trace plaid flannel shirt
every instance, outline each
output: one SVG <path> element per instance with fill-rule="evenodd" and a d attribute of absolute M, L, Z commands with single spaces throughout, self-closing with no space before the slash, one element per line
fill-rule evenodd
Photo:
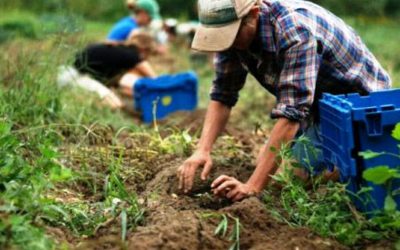
<path fill-rule="evenodd" d="M 238 99 L 239 93 L 245 83 L 247 74 L 251 73 L 260 83 L 264 87 L 276 97 L 277 103 L 271 114 L 272 118 L 286 117 L 291 120 L 300 121 L 306 121 L 315 111 L 315 106 L 323 91 L 336 94 L 355 92 L 363 94 L 381 89 L 391 88 L 391 81 L 388 75 L 351 27 L 347 25 L 340 19 L 328 11 L 317 5 L 306 1 L 296 0 L 262 0 L 260 4 L 261 11 L 259 21 L 258 34 L 249 50 L 243 51 L 232 49 L 216 54 L 215 61 L 216 74 L 210 93 L 211 99 L 231 107 L 235 105 Z"/>

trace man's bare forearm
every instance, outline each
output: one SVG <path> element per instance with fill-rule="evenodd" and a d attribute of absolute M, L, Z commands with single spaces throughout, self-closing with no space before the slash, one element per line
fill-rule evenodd
<path fill-rule="evenodd" d="M 224 129 L 229 118 L 231 109 L 227 106 L 219 102 L 211 101 L 208 108 L 200 140 L 198 144 L 197 149 L 205 152 L 211 152 L 212 146 L 217 138 Z"/>
<path fill-rule="evenodd" d="M 271 148 L 280 149 L 282 145 L 287 143 L 291 141 L 295 136 L 299 128 L 299 123 L 297 122 L 291 121 L 285 118 L 280 118 L 274 126 L 269 139 L 267 143 L 261 150 L 257 161 L 257 165 L 255 170 L 250 178 L 247 183 L 250 186 L 257 192 L 262 191 L 268 180 L 270 175 L 274 174 L 279 166 L 280 162 L 276 157 L 276 152 L 271 150 Z"/>

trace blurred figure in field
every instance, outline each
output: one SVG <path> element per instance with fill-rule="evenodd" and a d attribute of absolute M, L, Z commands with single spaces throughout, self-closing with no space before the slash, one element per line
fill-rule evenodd
<path fill-rule="evenodd" d="M 160 15 L 160 8 L 156 0 L 127 0 L 126 5 L 132 14 L 119 20 L 112 28 L 107 37 L 107 41 L 110 43 L 125 41 L 127 38 L 135 33 L 144 31 L 152 35 L 157 43 L 157 52 L 160 54 L 165 54 L 168 50 L 168 41 L 166 32 L 163 29 L 163 22 Z"/>
<path fill-rule="evenodd" d="M 81 51 L 76 55 L 73 67 L 69 66 L 61 66 L 59 70 L 58 79 L 59 86 L 77 86 L 92 92 L 97 93 L 104 103 L 112 108 L 123 108 L 123 102 L 109 87 L 117 87 L 123 95 L 132 96 L 133 87 L 136 81 L 143 77 L 156 77 L 156 73 L 146 59 L 155 51 L 156 44 L 150 35 L 143 33 L 135 33 L 127 40 L 123 42 L 91 44 Z"/>
<path fill-rule="evenodd" d="M 158 3 L 154 0 L 127 0 L 126 2 L 127 8 L 133 13 L 129 16 L 125 17 L 117 22 L 112 28 L 107 37 L 107 40 L 113 42 L 118 42 L 125 41 L 133 31 L 150 26 L 152 21 L 160 19 L 160 9 Z"/>

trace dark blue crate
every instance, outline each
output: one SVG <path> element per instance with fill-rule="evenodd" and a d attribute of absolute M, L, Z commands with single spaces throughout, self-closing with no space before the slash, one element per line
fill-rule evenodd
<path fill-rule="evenodd" d="M 141 112 L 143 121 L 149 123 L 156 119 L 162 119 L 171 113 L 177 111 L 191 111 L 196 108 L 198 100 L 197 94 L 198 82 L 198 78 L 194 72 L 187 72 L 174 75 L 165 75 L 155 78 L 143 78 L 137 81 L 134 86 L 134 91 L 135 109 Z"/>
<path fill-rule="evenodd" d="M 370 150 L 377 152 L 387 152 L 399 155 L 398 141 L 392 138 L 391 133 L 396 124 L 400 122 L 400 89 L 393 89 L 384 91 L 374 92 L 367 96 L 361 96 L 358 94 L 352 94 L 335 96 L 330 94 L 325 93 L 320 101 L 320 111 L 321 131 L 323 143 L 323 154 L 326 161 L 338 167 L 340 172 L 341 181 L 348 183 L 348 190 L 356 194 L 363 187 L 372 187 L 371 192 L 360 197 L 354 197 L 354 202 L 358 209 L 365 212 L 372 212 L 383 207 L 386 194 L 384 187 L 374 185 L 363 180 L 362 175 L 364 170 L 378 166 L 386 165 L 392 168 L 400 167 L 400 159 L 389 156 L 382 156 L 374 159 L 366 160 L 358 155 L 359 152 Z M 394 190 L 400 188 L 400 182 L 395 182 L 392 188 Z M 400 208 L 400 197 L 396 197 L 396 202 Z"/>

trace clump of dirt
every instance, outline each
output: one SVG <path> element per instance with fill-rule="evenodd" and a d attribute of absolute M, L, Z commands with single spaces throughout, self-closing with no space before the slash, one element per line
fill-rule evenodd
<path fill-rule="evenodd" d="M 227 200 L 216 198 L 210 193 L 210 180 L 223 173 L 244 180 L 248 178 L 253 169 L 250 165 L 244 165 L 237 169 L 226 165 L 219 165 L 215 166 L 209 181 L 203 181 L 196 179 L 193 192 L 188 195 L 182 194 L 178 188 L 178 182 L 175 171 L 183 159 L 178 159 L 163 167 L 148 184 L 142 195 L 146 200 L 145 204 L 147 208 L 148 214 L 145 226 L 140 227 L 130 235 L 128 245 L 129 249 L 228 249 L 234 242 L 230 241 L 228 237 L 232 234 L 234 223 L 233 217 L 240 221 L 240 248 L 246 249 L 346 249 L 334 240 L 320 238 L 307 229 L 294 229 L 280 223 L 270 216 L 264 204 L 256 197 L 250 198 L 238 203 L 232 203 Z M 214 235 L 215 230 L 220 222 L 222 214 L 228 215 L 229 219 L 227 235 L 223 237 Z"/>
<path fill-rule="evenodd" d="M 231 215 L 236 218 L 239 218 L 242 226 L 241 237 L 242 235 L 241 246 L 244 249 L 325 249 L 346 249 L 335 241 L 328 239 L 323 239 L 317 236 L 307 229 L 303 228 L 299 228 L 295 229 L 276 221 L 267 211 L 267 209 L 263 203 L 257 198 L 254 197 L 225 208 L 220 211 Z"/>
<path fill-rule="evenodd" d="M 228 249 L 230 244 L 228 240 L 219 239 L 214 237 L 212 233 L 214 229 L 214 225 L 209 223 L 205 220 L 201 219 L 201 217 L 193 211 L 188 210 L 184 211 L 179 211 L 172 209 L 165 208 L 164 213 L 154 214 L 152 219 L 153 223 L 144 227 L 136 229 L 138 230 L 132 236 L 129 241 L 129 248 L 134 249 Z"/>
<path fill-rule="evenodd" d="M 233 231 L 234 221 L 230 219 L 228 225 L 229 228 L 226 236 L 216 236 L 214 232 L 220 221 L 218 217 L 206 218 L 209 213 L 222 214 L 227 214 L 232 218 L 238 218 L 240 222 L 240 248 L 247 249 L 346 249 L 335 241 L 328 239 L 323 239 L 313 234 L 308 229 L 293 229 L 288 226 L 277 223 L 274 219 L 269 216 L 263 204 L 256 198 L 251 198 L 218 210 L 214 210 L 197 208 L 175 207 L 169 204 L 164 203 L 160 204 L 157 208 L 153 208 L 153 212 L 149 215 L 149 220 L 145 227 L 139 227 L 131 236 L 128 245 L 130 249 L 228 249 L 234 242 L 230 241 L 229 238 Z M 172 197 L 169 199 L 177 199 Z"/>

